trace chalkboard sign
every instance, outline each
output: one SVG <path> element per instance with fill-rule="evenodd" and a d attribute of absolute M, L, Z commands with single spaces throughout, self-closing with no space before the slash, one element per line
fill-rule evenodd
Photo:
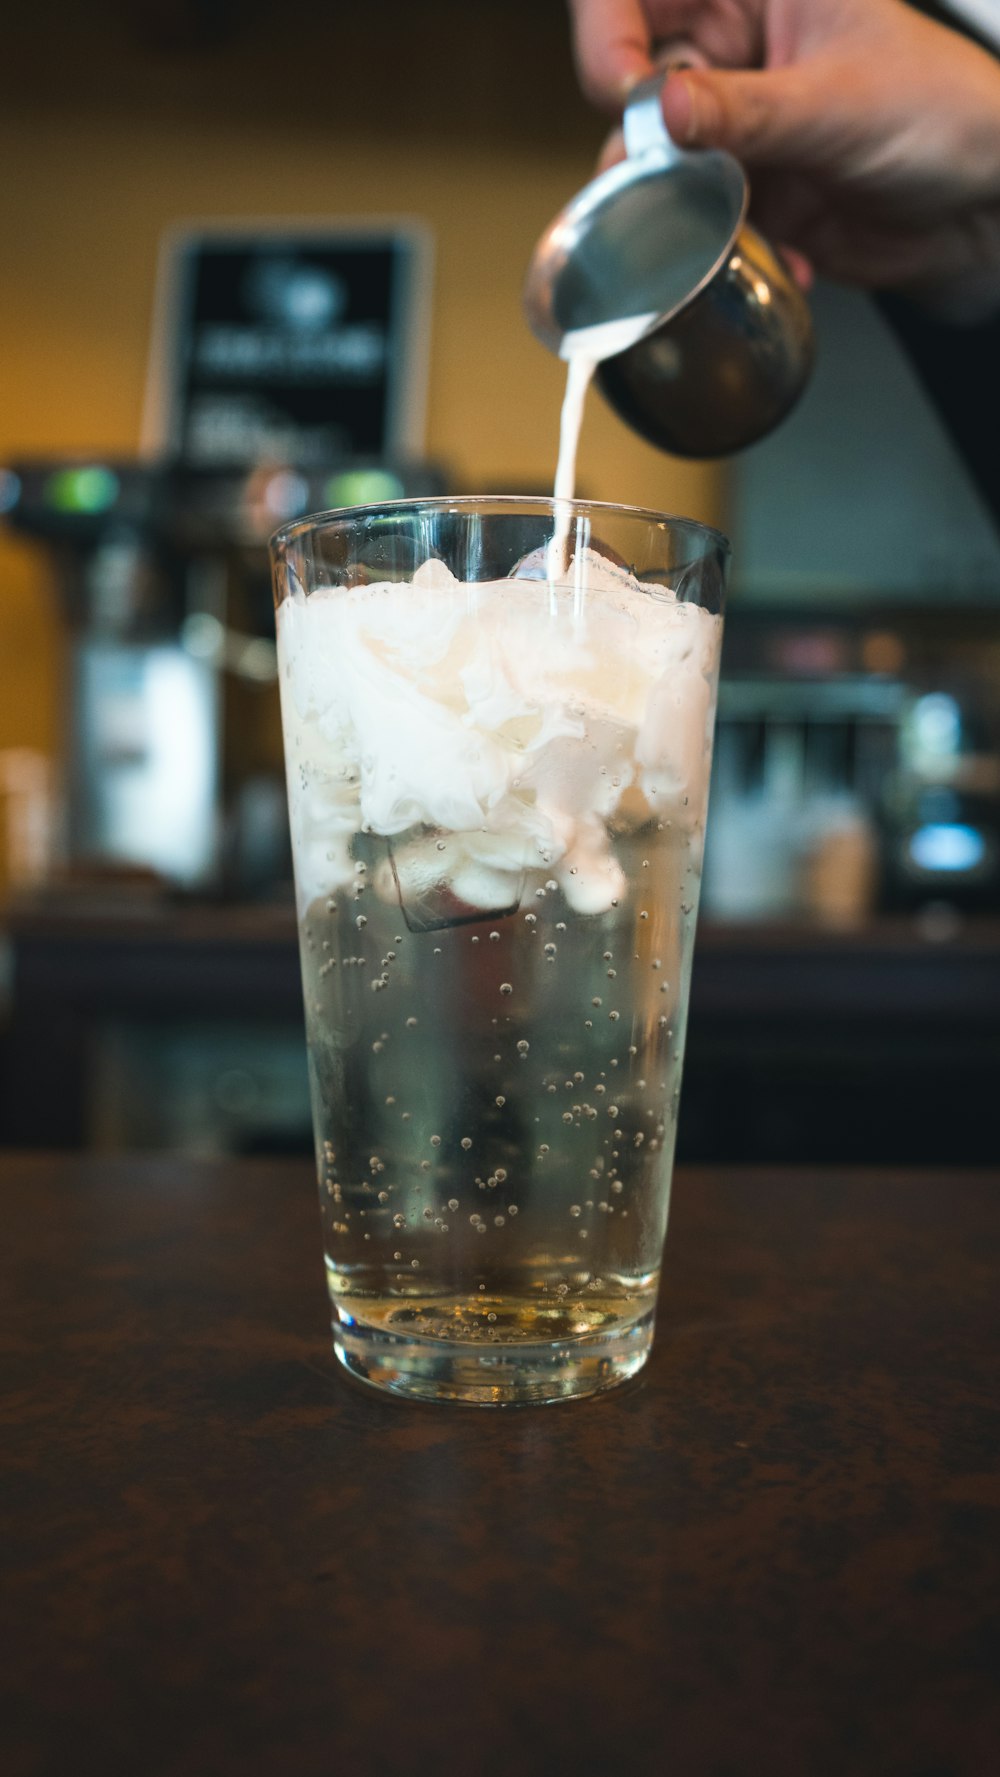
<path fill-rule="evenodd" d="M 279 227 L 269 224 L 192 228 L 169 236 L 162 255 L 143 440 L 147 451 L 170 451 L 195 468 L 277 461 L 314 468 L 356 457 L 416 456 L 422 452 L 429 304 L 429 238 L 420 224 L 392 222 L 364 227 L 356 224 Z"/>

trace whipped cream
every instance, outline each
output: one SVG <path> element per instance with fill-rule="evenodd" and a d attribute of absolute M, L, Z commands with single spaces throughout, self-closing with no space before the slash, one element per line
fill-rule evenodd
<path fill-rule="evenodd" d="M 393 859 L 376 874 L 375 889 L 387 898 L 417 899 L 444 881 L 459 904 L 486 912 L 512 907 L 539 883 L 554 877 L 575 911 L 600 914 L 628 892 L 607 826 L 638 825 L 666 807 L 700 821 L 706 795 L 721 620 L 658 586 L 644 586 L 597 552 L 584 549 L 571 561 L 562 584 L 520 578 L 488 583 L 460 583 L 438 560 L 425 563 L 411 581 L 295 592 L 278 607 L 277 629 L 290 800 L 299 897 L 305 905 L 356 880 L 351 841 L 362 830 L 389 839 Z"/>

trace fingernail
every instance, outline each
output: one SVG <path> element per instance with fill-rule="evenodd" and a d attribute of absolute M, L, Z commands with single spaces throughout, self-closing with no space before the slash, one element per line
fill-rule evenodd
<path fill-rule="evenodd" d="M 673 140 L 680 145 L 688 145 L 694 141 L 697 133 L 697 120 L 693 85 L 682 73 L 673 73 L 667 81 L 663 95 L 663 108 L 666 125 Z"/>
<path fill-rule="evenodd" d="M 621 98 L 625 99 L 642 78 L 641 70 L 631 69 L 620 76 L 616 84 L 618 93 Z"/>
<path fill-rule="evenodd" d="M 650 76 L 654 70 L 647 64 L 641 63 L 633 65 L 619 75 L 615 83 L 616 93 L 623 105 L 635 87 Z"/>

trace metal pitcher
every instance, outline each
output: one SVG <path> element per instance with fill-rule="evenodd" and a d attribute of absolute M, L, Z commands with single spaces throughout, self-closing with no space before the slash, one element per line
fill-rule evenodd
<path fill-rule="evenodd" d="M 662 120 L 662 73 L 635 88 L 624 115 L 625 159 L 589 183 L 554 220 L 538 243 L 525 280 L 524 303 L 529 325 L 544 345 L 565 358 L 584 348 L 599 361 L 597 380 L 608 402 L 631 427 L 659 448 L 684 457 L 717 457 L 734 453 L 764 436 L 788 414 L 808 380 L 815 351 L 809 306 L 775 250 L 746 222 L 749 184 L 739 162 L 721 150 L 680 150 Z"/>

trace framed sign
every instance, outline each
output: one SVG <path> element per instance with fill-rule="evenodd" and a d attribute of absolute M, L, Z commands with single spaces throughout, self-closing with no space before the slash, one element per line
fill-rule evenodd
<path fill-rule="evenodd" d="M 144 451 L 177 455 L 193 468 L 277 461 L 315 468 L 346 459 L 417 456 L 422 453 L 429 336 L 431 238 L 420 223 L 397 221 L 363 224 L 349 222 L 196 224 L 169 234 L 162 248 L 143 432 Z"/>

